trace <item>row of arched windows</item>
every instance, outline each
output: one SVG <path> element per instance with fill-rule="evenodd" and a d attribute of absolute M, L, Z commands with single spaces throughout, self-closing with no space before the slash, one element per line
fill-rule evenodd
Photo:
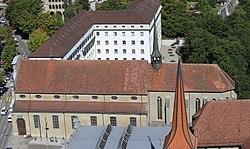
<path fill-rule="evenodd" d="M 55 4 L 57 5 L 49 5 L 49 9 L 63 9 L 63 5 L 58 4 L 60 5 Z"/>
<path fill-rule="evenodd" d="M 163 108 L 162 105 L 162 101 L 161 97 L 157 97 L 157 115 L 158 119 L 162 119 Z M 195 112 L 199 111 L 199 110 L 201 107 L 201 100 L 198 98 L 196 98 L 195 103 Z M 170 107 L 169 100 L 166 100 L 166 108 L 169 108 Z M 186 108 L 188 108 L 188 103 L 186 100 Z M 216 100 L 214 97 L 212 100 L 216 101 Z"/>
<path fill-rule="evenodd" d="M 50 2 L 63 2 L 65 0 L 47 0 Z"/>

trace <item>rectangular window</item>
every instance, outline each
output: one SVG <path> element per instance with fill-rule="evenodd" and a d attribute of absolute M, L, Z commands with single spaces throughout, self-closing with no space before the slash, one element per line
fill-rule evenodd
<path fill-rule="evenodd" d="M 116 36 L 117 36 L 117 32 L 114 32 L 113 35 Z"/>
<path fill-rule="evenodd" d="M 117 45 L 117 41 L 114 41 L 114 45 Z"/>
<path fill-rule="evenodd" d="M 125 32 L 122 32 L 122 35 L 123 37 L 126 36 Z"/>
<path fill-rule="evenodd" d="M 126 54 L 126 49 L 123 49 L 123 54 Z"/>
<path fill-rule="evenodd" d="M 106 54 L 109 54 L 109 49 L 106 49 Z"/>
<path fill-rule="evenodd" d="M 144 49 L 141 49 L 141 54 L 144 54 Z"/>
<path fill-rule="evenodd" d="M 123 58 L 123 60 L 127 60 L 127 58 Z"/>
<path fill-rule="evenodd" d="M 117 126 L 116 117 L 110 117 L 110 124 L 113 126 Z"/>
<path fill-rule="evenodd" d="M 144 36 L 144 33 L 142 32 L 140 32 L 140 36 Z"/>
<path fill-rule="evenodd" d="M 105 32 L 105 36 L 108 36 L 108 32 Z"/>
<path fill-rule="evenodd" d="M 109 60 L 109 58 L 106 58 L 106 60 Z"/>
<path fill-rule="evenodd" d="M 118 60 L 118 58 L 115 58 L 115 60 Z"/>
<path fill-rule="evenodd" d="M 126 41 L 122 41 L 123 45 L 126 45 Z"/>
<path fill-rule="evenodd" d="M 130 117 L 130 125 L 136 127 L 137 126 L 136 122 L 136 118 L 134 117 Z"/>
<path fill-rule="evenodd" d="M 135 41 L 133 39 L 131 42 L 132 45 L 135 45 Z"/>
<path fill-rule="evenodd" d="M 109 45 L 109 41 L 105 41 L 105 45 Z"/>
<path fill-rule="evenodd" d="M 114 54 L 118 54 L 118 49 L 114 49 Z"/>
<path fill-rule="evenodd" d="M 98 32 L 96 32 L 96 35 L 99 36 L 101 34 Z"/>
<path fill-rule="evenodd" d="M 77 121 L 77 116 L 71 116 L 72 129 L 76 128 L 77 126 L 76 127 Z"/>
<path fill-rule="evenodd" d="M 54 115 L 52 116 L 53 128 L 59 128 L 59 121 L 58 116 Z"/>
<path fill-rule="evenodd" d="M 132 58 L 132 60 L 136 60 L 136 58 Z"/>
<path fill-rule="evenodd" d="M 101 50 L 99 49 L 97 49 L 97 53 L 101 53 Z"/>
<path fill-rule="evenodd" d="M 41 128 L 40 123 L 40 116 L 38 115 L 33 115 L 34 121 L 34 127 L 37 128 Z"/>
<path fill-rule="evenodd" d="M 131 32 L 131 35 L 132 37 L 135 36 L 135 32 Z"/>
<path fill-rule="evenodd" d="M 141 58 L 141 60 L 146 60 L 143 58 Z"/>
<path fill-rule="evenodd" d="M 100 45 L 100 41 L 97 41 L 97 45 Z"/>
<path fill-rule="evenodd" d="M 135 49 L 132 49 L 132 54 L 135 54 Z"/>
<path fill-rule="evenodd" d="M 140 41 L 141 45 L 144 45 L 144 41 L 142 40 Z"/>
<path fill-rule="evenodd" d="M 96 116 L 92 116 L 90 117 L 91 121 L 91 126 L 97 126 L 97 117 Z"/>
<path fill-rule="evenodd" d="M 101 60 L 101 58 L 98 58 L 98 60 Z"/>

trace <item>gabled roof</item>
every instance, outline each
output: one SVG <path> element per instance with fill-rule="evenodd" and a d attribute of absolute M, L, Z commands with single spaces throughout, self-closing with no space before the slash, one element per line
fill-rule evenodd
<path fill-rule="evenodd" d="M 35 52 L 31 54 L 30 58 L 47 58 L 51 56 L 51 52 L 53 54 L 52 56 L 56 58 L 63 58 L 69 51 L 84 35 L 94 24 L 150 24 L 153 18 L 160 6 L 160 0 L 136 0 L 130 4 L 128 10 L 121 10 L 99 11 L 81 11 L 75 16 L 71 19 L 61 28 L 46 42 L 39 48 Z"/>
<path fill-rule="evenodd" d="M 223 92 L 231 90 L 233 90 L 235 86 L 235 82 L 216 64 L 182 64 L 183 77 L 184 83 L 184 88 L 185 92 Z M 176 77 L 175 73 L 177 70 L 177 64 L 162 64 L 161 69 L 155 72 L 151 66 L 149 66 L 149 76 L 150 74 L 149 81 L 149 90 L 154 91 L 175 91 Z"/>
<path fill-rule="evenodd" d="M 126 61 L 112 60 L 108 61 L 88 60 L 85 61 L 81 60 L 68 61 L 64 60 L 22 60 L 20 66 L 20 70 L 17 77 L 16 88 L 16 93 L 46 93 L 85 94 L 136 94 L 145 95 L 152 91 L 168 91 L 175 92 L 176 77 L 175 73 L 177 69 L 177 64 L 162 64 L 161 70 L 155 71 L 147 61 Z M 187 92 L 223 92 L 235 89 L 234 88 L 234 83 L 216 64 L 184 64 L 182 65 L 184 84 L 184 90 Z"/>
<path fill-rule="evenodd" d="M 250 120 L 250 99 L 247 100 L 236 100 L 214 101 L 210 101 L 205 104 L 204 108 L 202 108 L 200 112 L 195 117 L 193 128 L 195 136 L 197 136 L 198 140 L 198 147 L 204 147 L 233 146 L 242 146 L 243 149 L 250 149 L 250 126 L 249 128 Z"/>
<path fill-rule="evenodd" d="M 26 61 L 21 61 L 21 68 L 17 79 L 16 88 L 16 92 L 33 93 L 64 93 L 87 94 L 147 94 L 147 62 L 145 61 L 95 61 L 89 60 L 84 61 L 80 60 L 69 61 L 65 60 L 30 60 Z"/>

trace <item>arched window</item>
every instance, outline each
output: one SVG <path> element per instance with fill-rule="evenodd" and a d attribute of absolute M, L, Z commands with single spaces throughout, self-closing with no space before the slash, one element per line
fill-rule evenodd
<path fill-rule="evenodd" d="M 159 97 L 157 97 L 157 111 L 158 119 L 162 119 L 162 99 Z"/>
<path fill-rule="evenodd" d="M 38 115 L 33 115 L 34 121 L 34 127 L 37 128 L 41 128 L 40 123 L 40 116 Z"/>
<path fill-rule="evenodd" d="M 56 9 L 58 9 L 58 5 L 55 5 Z"/>
<path fill-rule="evenodd" d="M 214 98 L 211 100 L 216 101 L 216 99 Z"/>
<path fill-rule="evenodd" d="M 72 128 L 73 129 L 74 129 L 77 122 L 77 116 L 73 115 L 72 117 L 71 115 Z"/>
<path fill-rule="evenodd" d="M 55 9 L 55 5 L 52 5 L 52 9 Z"/>
<path fill-rule="evenodd" d="M 91 126 L 97 126 L 97 117 L 96 116 L 92 116 L 90 117 L 91 121 Z"/>
<path fill-rule="evenodd" d="M 49 5 L 49 9 L 51 9 L 51 5 Z"/>
<path fill-rule="evenodd" d="M 113 126 L 117 126 L 116 117 L 110 117 L 110 124 Z"/>
<path fill-rule="evenodd" d="M 135 117 L 130 117 L 130 125 L 136 127 L 137 126 L 136 119 Z"/>
<path fill-rule="evenodd" d="M 57 115 L 54 115 L 52 116 L 53 128 L 59 128 L 59 120 Z"/>
<path fill-rule="evenodd" d="M 196 113 L 200 108 L 200 99 L 198 98 L 197 97 L 195 102 L 196 106 Z"/>

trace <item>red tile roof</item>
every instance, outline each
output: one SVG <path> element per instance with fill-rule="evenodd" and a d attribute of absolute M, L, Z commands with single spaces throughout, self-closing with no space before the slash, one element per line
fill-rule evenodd
<path fill-rule="evenodd" d="M 92 60 L 87 61 L 79 60 L 70 61 L 62 60 L 26 60 L 21 61 L 20 70 L 17 77 L 16 88 L 16 93 L 54 93 L 99 94 L 141 94 L 146 95 L 150 91 L 168 91 L 175 92 L 176 77 L 175 73 L 177 68 L 177 64 L 162 64 L 161 70 L 157 71 L 152 69 L 151 64 L 148 64 L 147 61 L 98 61 Z M 183 64 L 182 66 L 184 82 L 184 90 L 187 92 L 223 92 L 235 89 L 234 88 L 234 83 L 216 64 Z"/>
<path fill-rule="evenodd" d="M 231 90 L 233 90 L 235 85 L 234 81 L 217 65 L 215 64 L 182 64 L 183 77 L 184 83 L 184 90 L 190 92 L 223 92 Z M 149 64 L 149 71 L 150 75 L 149 79 L 149 85 L 150 85 L 149 89 L 153 91 L 174 91 L 175 89 L 175 84 L 176 76 L 175 72 L 177 71 L 177 64 L 163 64 L 160 70 L 156 72 Z"/>
<path fill-rule="evenodd" d="M 47 58 L 51 56 L 58 58 L 63 58 L 69 51 L 92 26 L 94 24 L 150 24 L 153 19 L 154 15 L 157 11 L 160 6 L 160 0 L 134 0 L 128 10 L 121 10 L 99 11 L 80 11 L 76 16 L 71 19 L 61 28 L 45 43 L 30 56 L 30 58 Z"/>
<path fill-rule="evenodd" d="M 15 104 L 14 111 L 17 112 L 56 112 L 79 113 L 77 112 L 84 113 L 110 113 L 131 114 L 147 114 L 147 105 L 146 103 L 124 102 L 100 102 L 72 101 L 45 101 L 39 100 L 41 101 L 23 100 L 18 100 Z"/>
<path fill-rule="evenodd" d="M 198 147 L 209 147 L 238 145 L 242 145 L 243 149 L 250 149 L 250 126 L 249 128 L 250 122 L 250 100 L 229 100 L 227 101 L 208 101 L 198 114 L 194 115 L 195 120 L 193 125 L 194 133 L 198 138 Z"/>
<path fill-rule="evenodd" d="M 60 60 L 50 60 L 52 61 L 44 60 L 28 60 L 21 62 L 20 70 L 18 76 L 16 86 L 16 92 L 27 93 L 65 93 L 88 94 L 147 94 L 147 61 L 88 61 L 76 60 L 72 61 Z"/>

